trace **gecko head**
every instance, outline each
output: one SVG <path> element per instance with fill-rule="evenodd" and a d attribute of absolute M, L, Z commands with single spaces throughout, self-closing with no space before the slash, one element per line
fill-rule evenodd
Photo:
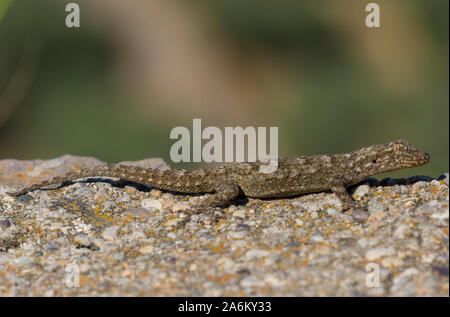
<path fill-rule="evenodd" d="M 381 145 L 377 145 L 362 149 L 363 153 L 360 153 L 361 161 L 359 165 L 364 170 L 370 172 L 366 174 L 382 173 L 404 168 L 408 168 L 421 166 L 429 162 L 430 157 L 428 153 L 422 151 L 416 148 L 404 139 L 400 139 L 389 143 Z"/>
<path fill-rule="evenodd" d="M 400 139 L 389 143 L 389 148 L 393 149 L 391 152 L 395 162 L 394 164 L 401 168 L 405 168 L 416 167 L 421 166 L 429 162 L 430 156 L 429 154 L 421 150 L 416 148 L 409 143 L 405 139 Z"/>

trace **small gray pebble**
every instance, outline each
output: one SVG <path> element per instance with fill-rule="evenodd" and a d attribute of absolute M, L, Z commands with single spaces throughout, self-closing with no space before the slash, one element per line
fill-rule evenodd
<path fill-rule="evenodd" d="M 79 196 L 84 197 L 88 197 L 92 196 L 93 190 L 94 189 L 88 188 L 81 188 L 77 190 L 71 195 L 75 197 Z"/>
<path fill-rule="evenodd" d="M 147 218 L 151 216 L 151 213 L 146 209 L 142 207 L 136 207 L 138 208 L 133 208 L 127 209 L 124 213 L 125 217 L 126 216 L 137 218 Z"/>
<path fill-rule="evenodd" d="M 58 250 L 60 246 L 59 243 L 55 242 L 49 242 L 46 251 L 51 252 L 56 251 Z"/>
<path fill-rule="evenodd" d="M 11 225 L 10 221 L 8 220 L 1 220 L 0 223 L 0 227 L 5 228 L 3 229 L 10 227 Z"/>
<path fill-rule="evenodd" d="M 103 239 L 111 241 L 115 240 L 117 237 L 117 232 L 119 228 L 116 226 L 110 226 L 112 227 L 105 228 L 102 234 Z"/>
<path fill-rule="evenodd" d="M 252 228 L 249 225 L 245 224 L 237 224 L 236 226 L 236 230 L 239 231 L 248 231 Z"/>
<path fill-rule="evenodd" d="M 75 236 L 74 239 L 75 244 L 79 245 L 81 247 L 89 247 L 91 244 L 91 242 L 89 238 L 86 234 L 79 234 Z"/>
<path fill-rule="evenodd" d="M 32 262 L 32 258 L 31 258 L 28 256 L 23 256 L 19 257 L 15 259 L 14 258 L 14 263 L 19 265 L 26 264 L 30 262 Z"/>
<path fill-rule="evenodd" d="M 314 233 L 311 237 L 311 240 L 317 242 L 324 242 L 325 240 L 322 234 L 323 233 L 318 232 Z"/>
<path fill-rule="evenodd" d="M 432 271 L 437 274 L 441 276 L 449 276 L 449 268 L 444 266 L 432 266 Z"/>
<path fill-rule="evenodd" d="M 239 270 L 235 273 L 242 275 L 247 275 L 251 274 L 250 270 L 247 268 L 243 268 Z"/>
<path fill-rule="evenodd" d="M 301 245 L 302 245 L 302 243 L 298 241 L 292 241 L 288 243 L 287 246 L 290 247 L 297 247 Z"/>
<path fill-rule="evenodd" d="M 368 211 L 361 209 L 356 209 L 352 211 L 352 216 L 355 221 L 365 221 L 369 216 L 370 215 Z"/>
<path fill-rule="evenodd" d="M 368 204 L 368 212 L 371 213 L 379 212 L 383 212 L 388 209 L 385 203 L 379 202 L 375 199 L 372 199 Z"/>
<path fill-rule="evenodd" d="M 104 282 L 100 282 L 96 284 L 98 289 L 102 290 L 103 291 L 107 289 L 110 285 L 110 282 L 106 281 Z"/>
<path fill-rule="evenodd" d="M 33 199 L 33 196 L 32 196 L 28 194 L 24 195 L 22 195 L 16 198 L 16 199 L 18 202 L 26 204 L 27 203 Z"/>
<path fill-rule="evenodd" d="M 341 213 L 335 209 L 333 208 L 328 208 L 327 210 L 327 214 L 330 215 L 340 215 Z"/>
<path fill-rule="evenodd" d="M 123 260 L 125 256 L 124 256 L 123 252 L 119 252 L 121 253 L 117 253 L 113 255 L 114 258 L 118 261 L 119 261 Z"/>

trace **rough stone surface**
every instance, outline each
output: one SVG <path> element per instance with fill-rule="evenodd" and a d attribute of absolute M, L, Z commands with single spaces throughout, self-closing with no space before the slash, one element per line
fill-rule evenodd
<path fill-rule="evenodd" d="M 435 179 L 423 176 L 414 176 L 404 179 L 387 179 L 380 181 L 372 178 L 353 190 L 353 197 L 365 208 L 341 214 L 338 200 L 329 192 L 305 195 L 289 199 L 239 200 L 213 214 L 189 214 L 191 203 L 198 200 L 199 196 L 186 196 L 144 187 L 124 186 L 116 182 L 95 179 L 88 182 L 79 182 L 55 189 L 39 190 L 15 199 L 5 194 L 10 190 L 83 167 L 90 167 L 105 163 L 93 158 L 65 156 L 56 159 L 28 161 L 0 160 L 0 296 L 252 296 L 449 296 L 449 225 L 448 172 Z M 379 269 L 380 287 L 366 286 L 369 265 Z M 169 168 L 161 159 L 149 159 L 137 162 L 122 162 L 147 167 Z M 79 287 L 70 282 L 73 272 L 78 272 Z"/>

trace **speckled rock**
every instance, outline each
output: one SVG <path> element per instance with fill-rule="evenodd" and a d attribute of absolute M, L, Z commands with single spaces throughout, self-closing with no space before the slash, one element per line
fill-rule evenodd
<path fill-rule="evenodd" d="M 124 187 L 114 181 L 102 180 L 76 183 L 47 190 L 39 190 L 15 199 L 5 194 L 12 189 L 83 167 L 105 164 L 93 158 L 65 156 L 51 160 L 22 161 L 0 160 L 0 296 L 390 296 L 449 296 L 449 227 L 448 172 L 436 178 L 414 176 L 403 179 L 365 180 L 351 191 L 360 208 L 344 213 L 340 212 L 341 204 L 332 193 L 326 192 L 300 196 L 288 199 L 258 199 L 238 200 L 214 213 L 190 215 L 191 204 L 201 200 L 201 196 L 182 195 L 130 184 Z M 150 159 L 137 162 L 121 162 L 125 164 L 167 169 L 167 165 L 160 159 Z M 379 270 L 380 287 L 367 285 L 368 265 Z"/>

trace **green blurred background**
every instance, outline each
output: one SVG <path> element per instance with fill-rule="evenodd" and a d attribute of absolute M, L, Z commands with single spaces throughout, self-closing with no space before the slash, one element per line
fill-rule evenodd
<path fill-rule="evenodd" d="M 317 153 L 345 152 L 365 146 L 403 138 L 432 154 L 430 163 L 420 169 L 390 173 L 393 177 L 417 174 L 437 176 L 449 169 L 449 74 L 448 29 L 449 13 L 447 0 L 427 0 L 363 1 L 359 0 L 283 1 L 220 1 L 80 0 L 81 28 L 67 28 L 65 6 L 72 1 L 50 0 L 0 0 L 0 158 L 36 159 L 51 158 L 65 154 L 93 156 L 105 161 L 136 160 L 151 157 L 163 157 L 173 167 L 198 167 L 190 164 L 173 164 L 168 154 L 174 141 L 169 139 L 170 130 L 176 126 L 192 127 L 192 118 L 201 118 L 203 126 L 279 126 L 279 156 L 307 155 Z M 379 3 L 381 11 L 381 29 L 365 27 L 365 5 L 370 2 Z"/>

